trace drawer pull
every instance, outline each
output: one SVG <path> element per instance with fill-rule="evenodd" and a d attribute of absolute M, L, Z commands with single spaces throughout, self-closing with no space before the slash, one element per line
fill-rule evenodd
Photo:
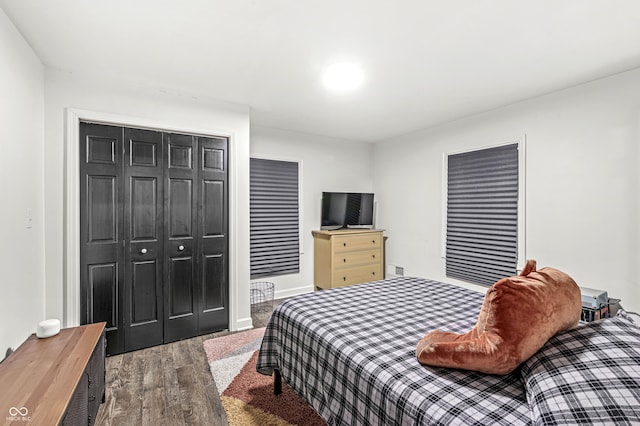
<path fill-rule="evenodd" d="M 375 253 L 374 255 L 373 253 L 372 258 L 375 259 L 376 255 L 375 257 Z"/>
<path fill-rule="evenodd" d="M 346 281 L 346 277 L 343 277 L 343 281 Z"/>
<path fill-rule="evenodd" d="M 376 244 L 376 240 L 372 240 L 372 243 L 375 244 Z"/>
<path fill-rule="evenodd" d="M 343 246 L 346 247 L 347 245 L 346 241 L 344 244 L 343 242 Z"/>
<path fill-rule="evenodd" d="M 346 263 L 346 258 L 343 258 L 343 263 Z"/>

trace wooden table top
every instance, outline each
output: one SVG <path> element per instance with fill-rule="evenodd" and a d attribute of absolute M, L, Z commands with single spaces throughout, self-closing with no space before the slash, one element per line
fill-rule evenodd
<path fill-rule="evenodd" d="M 66 411 L 67 406 L 76 388 L 105 327 L 105 322 L 63 329 L 58 335 L 42 339 L 33 334 L 13 353 L 0 365 L 0 424 L 3 420 L 7 424 L 52 425 L 60 423 Z"/>

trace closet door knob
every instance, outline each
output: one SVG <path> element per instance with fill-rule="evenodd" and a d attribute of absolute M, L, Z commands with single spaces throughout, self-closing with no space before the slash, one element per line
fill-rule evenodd
<path fill-rule="evenodd" d="M 142 248 L 140 251 L 141 254 L 145 254 L 149 251 L 145 248 Z"/>
<path fill-rule="evenodd" d="M 179 251 L 183 251 L 185 248 L 185 246 L 184 245 L 180 245 L 178 248 Z"/>

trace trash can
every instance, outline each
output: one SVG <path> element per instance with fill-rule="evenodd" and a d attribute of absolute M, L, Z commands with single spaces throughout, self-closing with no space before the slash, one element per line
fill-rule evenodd
<path fill-rule="evenodd" d="M 250 301 L 252 313 L 255 312 L 273 311 L 274 289 L 274 283 L 270 282 L 262 281 L 260 282 L 252 282 L 250 285 Z"/>

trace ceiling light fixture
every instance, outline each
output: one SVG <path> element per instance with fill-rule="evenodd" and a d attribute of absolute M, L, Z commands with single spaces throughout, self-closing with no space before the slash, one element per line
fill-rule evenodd
<path fill-rule="evenodd" d="M 326 87 L 332 90 L 339 91 L 345 91 L 352 90 L 360 86 L 364 80 L 364 74 L 361 67 L 358 64 L 350 62 L 340 62 L 329 66 L 325 71 L 323 77 L 323 81 Z"/>

